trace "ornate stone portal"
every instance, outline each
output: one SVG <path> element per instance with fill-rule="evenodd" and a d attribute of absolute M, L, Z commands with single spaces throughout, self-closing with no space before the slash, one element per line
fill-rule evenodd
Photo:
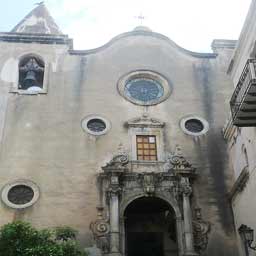
<path fill-rule="evenodd" d="M 166 162 L 163 166 L 162 171 L 152 172 L 134 172 L 132 165 L 132 161 L 129 161 L 128 155 L 121 149 L 106 166 L 102 167 L 103 171 L 98 177 L 100 197 L 100 204 L 98 218 L 95 222 L 91 223 L 91 228 L 97 245 L 105 255 L 125 255 L 125 235 L 124 214 L 125 210 L 130 203 L 139 198 L 146 197 L 153 197 L 161 199 L 168 203 L 175 213 L 176 227 L 176 239 L 178 247 L 178 255 L 200 255 L 202 251 L 206 249 L 208 239 L 207 235 L 210 229 L 209 223 L 203 221 L 200 214 L 197 213 L 196 220 L 193 221 L 190 200 L 192 192 L 191 182 L 195 177 L 195 170 L 183 156 L 179 146 L 173 154 L 168 154 Z M 195 247 L 194 238 L 196 243 Z"/>

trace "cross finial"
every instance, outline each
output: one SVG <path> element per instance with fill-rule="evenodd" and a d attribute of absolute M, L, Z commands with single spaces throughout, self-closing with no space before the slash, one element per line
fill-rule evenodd
<path fill-rule="evenodd" d="M 44 3 L 44 1 L 40 1 L 42 2 L 35 3 L 34 5 L 43 5 Z"/>
<path fill-rule="evenodd" d="M 141 26 L 143 22 L 143 21 L 145 18 L 145 16 L 143 16 L 142 11 L 138 16 L 134 16 L 134 18 L 138 19 L 140 23 Z"/>

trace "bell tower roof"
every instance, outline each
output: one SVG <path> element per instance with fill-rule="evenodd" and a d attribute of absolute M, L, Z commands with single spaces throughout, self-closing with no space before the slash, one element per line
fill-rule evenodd
<path fill-rule="evenodd" d="M 61 31 L 50 14 L 48 10 L 43 2 L 40 2 L 36 8 L 35 8 L 16 25 L 11 31 L 13 33 L 20 33 L 39 34 L 47 34 L 58 35 L 62 35 Z"/>

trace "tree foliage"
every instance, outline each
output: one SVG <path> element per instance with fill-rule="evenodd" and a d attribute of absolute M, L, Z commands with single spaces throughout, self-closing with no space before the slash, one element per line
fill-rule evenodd
<path fill-rule="evenodd" d="M 87 256 L 87 254 L 79 248 L 79 246 L 76 240 L 76 236 L 77 232 L 73 229 L 68 227 L 60 227 L 50 230 L 51 229 L 38 230 L 32 227 L 29 223 L 18 221 L 12 223 L 4 225 L 0 230 L 0 255 L 3 256 Z"/>

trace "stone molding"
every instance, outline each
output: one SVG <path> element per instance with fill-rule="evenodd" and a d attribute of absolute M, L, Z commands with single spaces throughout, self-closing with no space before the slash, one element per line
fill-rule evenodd
<path fill-rule="evenodd" d="M 134 118 L 124 123 L 124 126 L 128 129 L 128 133 L 130 137 L 131 141 L 131 159 L 134 163 L 134 167 L 139 166 L 143 168 L 140 169 L 144 169 L 141 164 L 143 164 L 147 162 L 145 161 L 141 161 L 137 160 L 137 151 L 136 136 L 141 135 L 154 136 L 156 137 L 157 155 L 157 162 L 162 162 L 165 160 L 164 157 L 164 129 L 165 123 L 155 118 L 150 117 L 147 112 L 144 112 L 141 117 Z M 148 166 L 153 162 L 151 161 L 146 161 L 150 164 Z M 132 168 L 135 169 L 137 168 Z"/>
<path fill-rule="evenodd" d="M 163 128 L 165 125 L 165 123 L 160 121 L 160 120 L 153 118 L 149 117 L 147 113 L 142 113 L 144 114 L 140 117 L 129 120 L 125 123 L 125 126 L 129 128 L 131 127 L 148 128 Z"/>
<path fill-rule="evenodd" d="M 250 174 L 249 176 L 248 166 L 246 166 L 242 171 L 232 187 L 230 192 L 229 195 L 230 200 L 233 200 L 238 193 L 242 192 L 246 185 L 249 179 Z"/>
<path fill-rule="evenodd" d="M 214 39 L 212 42 L 211 47 L 214 52 L 216 52 L 217 49 L 224 49 L 222 48 L 229 49 L 235 49 L 236 46 L 238 41 L 236 40 L 220 39 Z"/>
<path fill-rule="evenodd" d="M 29 43 L 48 44 L 68 45 L 70 50 L 73 49 L 73 40 L 69 38 L 68 39 L 68 35 L 59 35 L 39 34 L 19 33 L 6 32 L 4 33 L 0 33 L 0 42 L 21 43 Z"/>

